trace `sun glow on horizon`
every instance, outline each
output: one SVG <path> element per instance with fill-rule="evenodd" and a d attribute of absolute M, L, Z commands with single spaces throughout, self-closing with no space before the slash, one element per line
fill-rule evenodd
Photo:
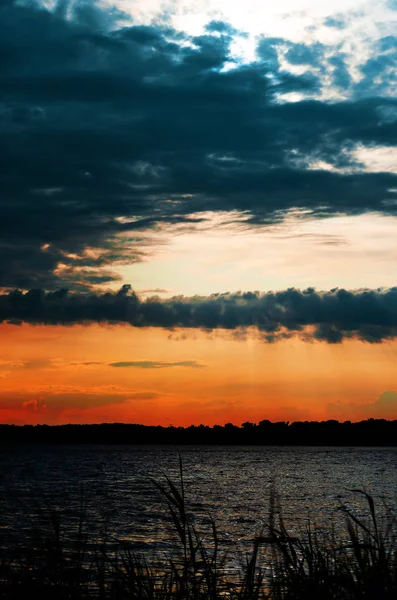
<path fill-rule="evenodd" d="M 22 423 L 62 423 L 131 422 L 156 425 L 223 424 L 229 421 L 240 425 L 243 421 L 276 420 L 316 420 L 332 418 L 359 420 L 370 416 L 393 417 L 397 402 L 378 403 L 383 392 L 395 388 L 395 359 L 397 355 L 397 342 L 376 345 L 353 341 L 335 345 L 320 343 L 311 344 L 295 338 L 270 344 L 251 336 L 238 339 L 222 332 L 142 330 L 124 326 L 92 326 L 56 327 L 3 325 L 3 334 L 7 344 L 0 357 L 0 421 Z"/>

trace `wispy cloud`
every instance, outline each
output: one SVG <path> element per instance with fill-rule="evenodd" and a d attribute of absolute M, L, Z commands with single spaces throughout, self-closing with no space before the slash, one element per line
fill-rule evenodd
<path fill-rule="evenodd" d="M 119 368 L 130 368 L 153 369 L 157 369 L 177 367 L 199 368 L 203 368 L 207 365 L 194 360 L 182 361 L 148 361 L 142 360 L 140 361 L 123 361 L 111 363 L 107 366 Z"/>
<path fill-rule="evenodd" d="M 42 411 L 46 410 L 47 406 L 48 405 L 42 401 L 44 400 L 38 399 L 30 399 L 32 400 L 27 400 L 23 402 L 22 403 L 22 407 L 25 408 L 30 409 L 36 412 L 38 411 Z"/>
<path fill-rule="evenodd" d="M 149 295 L 166 294 L 170 294 L 174 291 L 173 290 L 164 288 L 154 288 L 150 289 L 143 289 L 139 290 L 139 294 L 142 295 Z"/>
<path fill-rule="evenodd" d="M 103 362 L 99 361 L 85 361 L 81 362 L 73 362 L 69 364 L 72 366 L 84 367 L 89 366 L 98 366 L 103 364 Z"/>
<path fill-rule="evenodd" d="M 28 360 L 0 360 L 0 370 L 31 370 L 40 369 L 55 368 L 62 365 L 62 361 L 58 359 L 30 359 Z"/>

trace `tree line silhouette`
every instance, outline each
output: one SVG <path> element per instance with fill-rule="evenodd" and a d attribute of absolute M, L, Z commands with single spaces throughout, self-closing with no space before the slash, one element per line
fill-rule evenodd
<path fill-rule="evenodd" d="M 397 446 L 397 420 L 374 419 L 370 418 L 359 422 L 329 420 L 325 421 L 273 422 L 264 419 L 258 423 L 244 422 L 240 427 L 229 423 L 222 426 L 193 425 L 186 427 L 166 426 L 149 426 L 137 424 L 110 423 L 96 424 L 38 425 L 0 425 L 0 443 L 98 444 L 198 445 L 260 445 L 335 446 Z"/>

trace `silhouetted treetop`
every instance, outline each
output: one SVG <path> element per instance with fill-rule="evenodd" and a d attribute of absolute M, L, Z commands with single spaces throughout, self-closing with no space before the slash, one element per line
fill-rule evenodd
<path fill-rule="evenodd" d="M 86 425 L 58 425 L 54 426 L 44 425 L 0 425 L 0 443 L 19 443 L 109 444 L 202 445 L 244 445 L 367 446 L 397 446 L 397 420 L 370 419 L 355 423 L 350 421 L 340 422 L 333 420 L 324 421 L 274 422 L 262 420 L 257 424 L 246 421 L 240 427 L 231 423 L 209 426 L 203 424 L 180 427 L 147 426 L 139 424 L 107 423 Z"/>

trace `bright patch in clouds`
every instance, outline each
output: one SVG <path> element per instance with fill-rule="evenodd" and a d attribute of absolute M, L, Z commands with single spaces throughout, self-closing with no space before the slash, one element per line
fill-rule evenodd
<path fill-rule="evenodd" d="M 173 0 L 169 1 L 155 0 L 142 0 L 134 4 L 129 0 L 118 0 L 117 5 L 137 23 L 170 22 L 176 29 L 184 31 L 192 35 L 201 35 L 210 19 L 225 21 L 235 28 L 235 38 L 232 49 L 234 56 L 246 61 L 254 60 L 256 56 L 256 42 L 261 36 L 278 37 L 298 43 L 313 44 L 319 43 L 331 46 L 328 55 L 335 53 L 346 54 L 348 58 L 348 69 L 353 79 L 359 81 L 362 77 L 359 66 L 373 56 L 373 45 L 379 38 L 389 35 L 393 35 L 396 29 L 396 15 L 391 3 L 386 0 L 336 0 L 330 3 L 313 0 L 281 0 L 277 2 L 265 2 L 261 0 Z M 294 66 L 285 62 L 282 53 L 280 57 L 282 61 L 282 66 L 294 72 Z M 333 94 L 337 95 L 337 90 L 333 90 Z"/>
<path fill-rule="evenodd" d="M 395 240 L 397 225 L 397 218 L 373 214 L 364 216 L 350 217 L 343 216 L 323 219 L 289 217 L 281 225 L 255 229 L 244 227 L 244 219 L 240 214 L 240 224 L 230 225 L 230 219 L 216 217 L 200 227 L 201 231 L 182 233 L 168 240 L 168 244 L 161 246 L 149 262 L 119 268 L 118 272 L 125 282 L 129 282 L 138 291 L 152 285 L 158 289 L 157 293 L 161 296 L 181 294 L 189 295 L 242 290 L 271 290 L 287 288 L 293 286 L 301 288 L 313 286 L 319 289 L 331 289 L 335 287 L 372 288 L 395 285 L 397 268 L 397 248 Z"/>
<path fill-rule="evenodd" d="M 388 172 L 397 174 L 397 147 L 389 146 L 385 147 L 380 146 L 371 148 L 361 146 L 356 148 L 352 154 L 357 161 L 363 165 L 364 169 L 368 172 Z"/>
<path fill-rule="evenodd" d="M 247 31 L 255 35 L 266 33 L 276 36 L 281 35 L 292 39 L 296 39 L 314 25 L 325 21 L 331 30 L 343 30 L 346 26 L 343 16 L 348 14 L 347 25 L 353 25 L 371 15 L 375 17 L 372 24 L 368 22 L 367 27 L 373 30 L 392 14 L 387 1 L 359 0 L 335 0 L 331 3 L 317 2 L 313 0 L 280 0 L 276 2 L 264 2 L 260 0 L 240 0 L 233 2 L 226 0 L 182 0 L 174 1 L 148 0 L 132 3 L 128 0 L 119 0 L 117 4 L 124 11 L 139 21 L 143 22 L 163 16 L 171 19 L 175 25 L 195 35 L 199 34 L 208 19 L 225 19 L 238 30 Z"/>
<path fill-rule="evenodd" d="M 343 150 L 346 160 L 346 165 L 340 165 L 329 163 L 323 160 L 312 160 L 303 156 L 299 156 L 296 152 L 291 151 L 291 162 L 297 166 L 304 165 L 310 170 L 322 170 L 340 174 L 369 173 L 390 173 L 397 174 L 397 148 L 394 146 L 381 146 L 367 147 L 363 145 L 358 145 L 354 148 L 349 150 L 345 149 Z"/>

